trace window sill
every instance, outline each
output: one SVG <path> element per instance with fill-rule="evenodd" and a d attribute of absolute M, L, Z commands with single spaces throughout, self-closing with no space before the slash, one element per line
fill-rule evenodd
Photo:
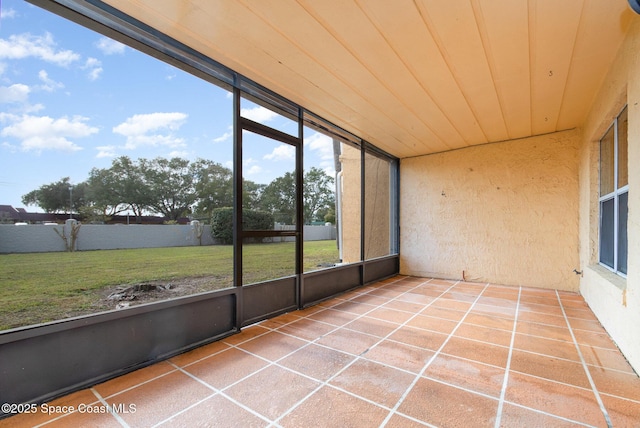
<path fill-rule="evenodd" d="M 616 287 L 622 291 L 626 290 L 627 286 L 627 279 L 609 270 L 598 264 L 594 264 L 587 267 L 597 274 L 602 278 Z"/>

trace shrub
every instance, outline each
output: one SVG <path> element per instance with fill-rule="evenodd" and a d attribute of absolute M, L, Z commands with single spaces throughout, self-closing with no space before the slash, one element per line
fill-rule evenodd
<path fill-rule="evenodd" d="M 274 227 L 274 217 L 272 214 L 262 211 L 248 210 L 244 209 L 243 212 L 243 230 L 272 230 Z"/>
<path fill-rule="evenodd" d="M 229 207 L 225 207 L 221 208 L 217 208 L 212 211 L 211 224 L 211 234 L 213 238 L 218 240 L 221 244 L 228 245 L 233 243 L 233 208 Z"/>
<path fill-rule="evenodd" d="M 218 240 L 221 244 L 228 245 L 233 243 L 233 207 L 224 207 L 222 208 L 217 208 L 212 211 L 211 224 L 211 234 L 213 238 Z M 244 230 L 272 230 L 274 227 L 274 218 L 272 214 L 265 212 L 245 209 L 243 212 L 243 226 Z"/>

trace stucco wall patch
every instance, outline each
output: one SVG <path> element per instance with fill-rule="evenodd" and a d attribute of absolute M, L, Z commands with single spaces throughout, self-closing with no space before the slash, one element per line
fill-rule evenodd
<path fill-rule="evenodd" d="M 401 160 L 401 273 L 462 279 L 463 270 L 466 280 L 562 289 L 575 291 L 578 287 L 578 278 L 572 270 L 579 267 L 578 246 L 578 161 L 579 131 L 572 130 L 547 135 Z"/>

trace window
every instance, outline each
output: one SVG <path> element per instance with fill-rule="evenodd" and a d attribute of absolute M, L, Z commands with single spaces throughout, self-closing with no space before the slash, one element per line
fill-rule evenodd
<path fill-rule="evenodd" d="M 600 216 L 600 233 L 599 260 L 601 264 L 621 275 L 627 275 L 627 227 L 628 205 L 628 172 L 627 139 L 628 119 L 626 106 L 600 141 L 600 189 L 599 194 Z"/>

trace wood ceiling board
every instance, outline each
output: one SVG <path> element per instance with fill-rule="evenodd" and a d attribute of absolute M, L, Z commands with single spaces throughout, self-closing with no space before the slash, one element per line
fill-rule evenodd
<path fill-rule="evenodd" d="M 406 131 L 400 134 L 408 145 L 415 138 L 423 143 L 428 141 L 433 150 L 443 149 L 443 142 L 428 128 L 416 129 L 417 117 L 408 115 L 393 93 L 383 88 L 373 74 L 360 62 L 324 27 L 296 2 L 276 2 L 279 7 L 272 7 L 269 2 L 257 1 L 245 1 L 249 8 L 275 31 L 280 33 L 290 45 L 295 47 L 299 57 L 305 56 L 311 60 L 308 66 L 303 68 L 292 65 L 293 60 L 279 58 L 315 85 L 319 82 L 324 82 L 320 86 L 338 96 L 340 100 L 363 117 L 375 118 L 376 122 L 388 123 L 380 117 L 386 116 L 391 119 L 393 127 L 403 127 Z M 321 103 L 317 99 L 301 94 L 299 89 L 288 82 L 287 88 L 279 92 L 286 96 L 286 90 L 294 88 L 289 99 L 298 100 L 302 97 L 305 101 L 300 104 L 317 113 L 321 110 Z M 353 121 L 346 118 L 338 118 L 341 122 L 345 120 L 353 126 Z M 281 12 L 279 8 L 284 8 L 287 12 Z M 290 18 L 293 11 L 295 19 Z M 380 99 L 387 101 L 380 103 Z"/>
<path fill-rule="evenodd" d="M 531 37 L 531 46 L 532 134 L 537 135 L 556 131 L 559 114 L 568 77 L 583 6 L 583 1 L 576 1 L 539 0 L 529 3 L 529 26 Z"/>
<path fill-rule="evenodd" d="M 398 4 L 394 2 L 373 2 L 367 4 L 367 8 L 379 23 L 386 28 L 395 22 L 404 27 L 401 31 L 389 31 L 385 36 L 395 51 L 406 65 L 413 76 L 430 96 L 436 104 L 446 119 L 460 136 L 462 140 L 454 139 L 450 140 L 449 144 L 457 148 L 467 145 L 487 142 L 487 138 L 480 127 L 476 118 L 440 51 L 416 9 L 408 9 L 407 13 L 386 11 L 382 8 L 392 8 Z M 441 123 L 429 117 L 433 123 Z M 401 17 L 396 19 L 399 13 Z"/>
<path fill-rule="evenodd" d="M 411 76 L 373 24 L 356 4 L 349 2 L 334 3 L 299 0 L 300 4 L 324 27 L 351 57 L 359 63 L 359 68 L 353 66 L 344 71 L 352 76 L 349 80 L 352 85 L 357 85 L 359 91 L 378 105 L 401 126 L 405 126 L 416 138 L 427 141 L 438 146 L 447 145 L 447 141 L 433 131 L 424 119 L 426 113 L 438 114 L 438 109 L 433 103 L 429 103 L 428 96 Z M 318 64 L 332 63 L 341 63 L 330 51 L 328 55 L 315 54 Z M 417 99 L 420 104 L 417 108 L 413 104 Z"/>
<path fill-rule="evenodd" d="M 456 0 L 429 2 L 423 0 L 418 3 L 420 11 L 428 27 L 460 88 L 486 136 L 488 141 L 498 141 L 509 139 L 501 108 L 497 95 L 493 79 L 474 13 L 467 0 Z"/>
<path fill-rule="evenodd" d="M 417 18 L 417 9 L 409 7 L 403 8 L 398 6 L 397 2 L 372 2 L 360 1 L 359 5 L 368 21 L 372 23 L 379 36 L 381 58 L 376 56 L 372 62 L 369 53 L 356 46 L 355 50 L 376 74 L 381 82 L 385 82 L 391 90 L 399 96 L 410 111 L 420 118 L 443 143 L 443 147 L 452 148 L 465 144 L 464 139 L 435 101 L 430 93 L 417 78 L 416 74 L 395 48 L 395 46 L 420 46 L 420 41 L 416 40 L 408 29 L 417 27 L 405 24 L 412 18 Z M 390 14 L 397 23 L 405 23 L 404 29 L 390 30 L 382 18 Z M 422 22 L 418 20 L 413 24 L 423 28 Z M 372 10 L 377 6 L 383 6 L 381 11 Z M 397 40 L 392 44 L 392 38 Z"/>
<path fill-rule="evenodd" d="M 623 41 L 634 14 L 625 2 L 600 2 L 586 1 L 572 60 L 569 76 L 564 92 L 564 101 L 560 110 L 557 128 L 562 129 L 568 129 L 581 125 L 586 118 L 598 91 L 609 69 L 607 65 L 612 63 Z"/>
<path fill-rule="evenodd" d="M 312 59 L 313 67 L 302 68 L 295 66 L 289 58 L 278 59 L 310 80 L 321 86 L 331 88 L 335 80 L 347 83 L 350 86 L 334 92 L 355 110 L 368 117 L 377 117 L 386 116 L 413 138 L 422 141 L 427 141 L 439 148 L 443 143 L 426 125 L 422 126 L 418 117 L 412 114 L 402 103 L 403 98 L 381 85 L 370 69 L 366 67 L 355 57 L 329 32 L 303 10 L 298 11 L 296 20 L 282 20 L 282 15 L 274 8 L 265 7 L 269 3 L 259 2 L 248 2 L 252 12 L 262 17 L 272 30 L 280 33 L 294 49 Z M 307 31 L 306 37 L 300 37 L 301 27 L 315 29 L 310 35 Z M 359 100 L 349 92 L 353 92 L 363 99 Z M 288 4 L 287 9 L 296 7 L 296 4 Z M 310 104 L 301 104 L 310 109 Z M 279 5 L 285 4 L 279 1 Z"/>
<path fill-rule="evenodd" d="M 360 1 L 359 3 L 364 12 L 374 24 L 402 64 L 407 74 L 407 79 L 413 79 L 423 91 L 415 91 L 409 97 L 423 116 L 423 120 L 428 120 L 432 128 L 443 130 L 438 133 L 446 141 L 448 146 L 457 148 L 467 145 L 474 141 L 487 141 L 464 97 L 460 91 L 434 41 L 427 29 L 414 3 L 409 0 L 390 2 L 374 2 Z M 434 105 L 426 110 L 421 103 L 427 101 Z M 401 79 L 400 74 L 390 78 Z"/>
<path fill-rule="evenodd" d="M 531 135 L 531 100 L 529 56 L 528 11 L 527 2 L 518 2 L 511 0 L 494 0 L 490 2 L 475 0 L 472 3 L 487 56 L 488 61 L 508 133 L 510 139 L 520 138 Z"/>

